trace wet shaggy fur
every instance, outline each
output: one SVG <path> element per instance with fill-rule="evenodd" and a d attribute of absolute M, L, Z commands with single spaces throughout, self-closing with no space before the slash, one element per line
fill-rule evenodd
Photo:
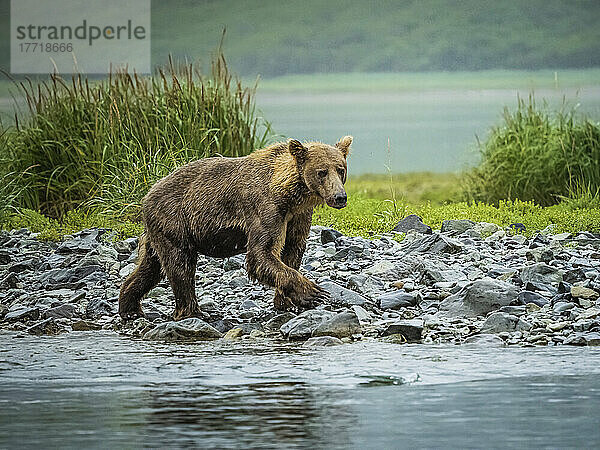
<path fill-rule="evenodd" d="M 198 253 L 222 259 L 246 252 L 246 267 L 250 278 L 275 288 L 274 306 L 278 309 L 304 309 L 325 298 L 326 293 L 298 271 L 305 250 L 314 207 L 324 203 L 337 208 L 345 206 L 347 197 L 343 187 L 346 177 L 346 158 L 353 138 L 346 136 L 334 146 L 313 142 L 303 144 L 296 140 L 276 144 L 241 158 L 212 157 L 192 162 L 180 168 L 154 185 L 143 200 L 143 218 L 146 230 L 139 243 L 138 267 L 122 284 L 119 300 L 119 313 L 125 320 L 142 316 L 141 299 L 165 276 L 169 279 L 176 301 L 174 316 L 176 320 L 201 315 L 195 293 L 195 273 Z"/>

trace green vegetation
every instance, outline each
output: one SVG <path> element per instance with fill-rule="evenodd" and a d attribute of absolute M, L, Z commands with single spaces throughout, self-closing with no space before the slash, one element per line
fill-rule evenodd
<path fill-rule="evenodd" d="M 462 200 L 463 195 L 459 176 L 451 173 L 426 173 L 380 174 L 374 174 L 351 176 L 348 180 L 346 187 L 349 196 L 356 196 L 367 199 L 384 200 L 389 200 L 411 204 L 421 204 L 430 203 L 435 205 Z"/>
<path fill-rule="evenodd" d="M 505 108 L 503 125 L 493 128 L 488 140 L 481 145 L 481 164 L 470 172 L 467 185 L 467 193 L 473 199 L 493 203 L 506 199 L 533 200 L 540 205 L 552 205 L 567 197 L 576 197 L 585 194 L 597 195 L 600 191 L 600 125 L 585 118 L 577 118 L 574 109 L 553 114 L 536 106 L 532 96 L 526 101 L 520 98 L 517 110 L 513 112 Z"/>
<path fill-rule="evenodd" d="M 331 208 L 319 208 L 314 215 L 314 224 L 332 227 L 348 235 L 357 235 L 365 237 L 372 237 L 389 231 L 403 218 L 410 214 L 416 214 L 434 229 L 440 229 L 443 220 L 460 219 L 467 219 L 477 222 L 489 222 L 505 227 L 513 223 L 523 223 L 527 230 L 526 234 L 531 235 L 553 223 L 555 232 L 574 232 L 584 230 L 600 233 L 600 204 L 596 203 L 593 207 L 579 207 L 568 202 L 545 208 L 532 202 L 510 201 L 502 201 L 496 206 L 483 203 L 458 202 L 441 205 L 395 203 L 389 200 L 370 199 L 358 196 L 350 198 L 348 205 L 344 210 L 335 210 Z"/>
<path fill-rule="evenodd" d="M 20 83 L 21 90 L 26 99 L 30 114 L 24 121 L 4 130 L 0 138 L 0 163 L 5 171 L 1 201 L 4 209 L 11 206 L 39 211 L 51 217 L 62 218 L 68 211 L 81 206 L 117 217 L 135 217 L 142 197 L 154 182 L 170 173 L 177 167 L 192 160 L 213 155 L 238 156 L 247 154 L 266 143 L 270 132 L 270 126 L 254 113 L 254 88 L 246 88 L 230 74 L 223 58 L 219 56 L 213 64 L 211 75 L 205 78 L 191 65 L 178 65 L 172 62 L 150 79 L 123 72 L 114 73 L 106 80 L 92 84 L 79 75 L 68 82 L 57 76 L 40 85 Z"/>

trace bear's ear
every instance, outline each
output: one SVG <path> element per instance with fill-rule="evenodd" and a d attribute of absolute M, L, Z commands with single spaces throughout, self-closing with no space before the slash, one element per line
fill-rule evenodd
<path fill-rule="evenodd" d="M 299 162 L 303 162 L 306 158 L 308 150 L 305 146 L 303 146 L 301 142 L 295 139 L 288 139 L 288 147 L 289 151 L 295 159 Z"/>
<path fill-rule="evenodd" d="M 345 136 L 338 141 L 335 146 L 341 151 L 344 157 L 345 159 L 349 153 L 350 147 L 351 143 L 352 145 L 353 137 L 351 136 Z"/>

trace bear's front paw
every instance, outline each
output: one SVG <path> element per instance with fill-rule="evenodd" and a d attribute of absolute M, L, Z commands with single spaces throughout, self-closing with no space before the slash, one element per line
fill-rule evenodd
<path fill-rule="evenodd" d="M 310 287 L 295 295 L 290 298 L 296 308 L 301 311 L 312 309 L 321 304 L 325 302 L 330 299 L 329 293 L 319 286 L 313 283 L 310 283 Z"/>
<path fill-rule="evenodd" d="M 142 317 L 145 317 L 145 315 L 141 309 L 140 310 L 126 311 L 120 311 L 119 314 L 124 322 L 135 320 Z"/>

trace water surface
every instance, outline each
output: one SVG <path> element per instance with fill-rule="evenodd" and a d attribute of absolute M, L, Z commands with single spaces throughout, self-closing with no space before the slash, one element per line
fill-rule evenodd
<path fill-rule="evenodd" d="M 370 341 L 330 348 L 306 349 L 295 344 L 264 342 L 165 344 L 136 341 L 100 331 L 41 338 L 2 333 L 0 360 L 0 447 L 121 447 L 294 448 L 318 448 L 563 447 L 600 447 L 600 348 L 547 347 L 543 348 L 491 348 L 471 346 L 396 345 Z"/>
<path fill-rule="evenodd" d="M 484 140 L 492 126 L 500 124 L 504 106 L 515 109 L 518 95 L 526 99 L 530 90 L 500 89 L 476 90 L 455 89 L 451 90 L 363 93 L 271 93 L 258 91 L 257 104 L 277 132 L 289 137 L 320 140 L 330 143 L 349 133 L 355 137 L 349 173 L 385 173 L 388 167 L 394 172 L 428 171 L 439 172 L 455 171 L 477 162 L 477 138 Z M 564 104 L 575 107 L 581 112 L 600 120 L 600 87 L 585 87 L 578 89 L 542 89 L 535 92 L 539 106 L 546 101 L 551 110 L 562 108 Z"/>

